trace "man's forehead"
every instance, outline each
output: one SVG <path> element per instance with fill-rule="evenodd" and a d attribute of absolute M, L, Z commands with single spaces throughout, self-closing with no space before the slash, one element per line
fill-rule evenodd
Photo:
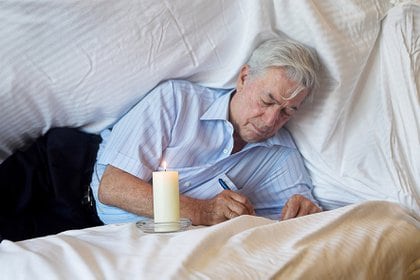
<path fill-rule="evenodd" d="M 282 104 L 286 101 L 290 101 L 302 95 L 306 96 L 307 95 L 307 91 L 306 89 L 301 87 L 302 86 L 298 86 L 294 87 L 291 87 L 276 93 L 271 92 L 267 92 L 266 94 L 269 99 L 278 104 Z"/>

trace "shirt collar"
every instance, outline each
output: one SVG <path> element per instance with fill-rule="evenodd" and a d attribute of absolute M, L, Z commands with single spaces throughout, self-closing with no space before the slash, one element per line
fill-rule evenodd
<path fill-rule="evenodd" d="M 230 99 L 232 95 L 235 91 L 235 88 L 219 96 L 201 117 L 200 120 L 221 120 L 228 121 L 229 115 L 229 109 Z M 281 128 L 275 135 L 263 141 L 255 143 L 248 143 L 243 150 L 245 150 L 253 147 L 262 146 L 266 147 L 275 146 L 284 146 L 289 148 L 296 149 L 294 142 L 290 134 L 286 128 Z"/>
<path fill-rule="evenodd" d="M 273 136 L 269 138 L 264 141 L 255 143 L 251 143 L 247 144 L 247 147 L 264 146 L 264 147 L 277 146 L 283 146 L 288 148 L 297 149 L 293 139 L 290 133 L 287 129 L 283 127 L 284 128 L 280 128 L 278 132 Z"/>
<path fill-rule="evenodd" d="M 215 100 L 207 110 L 201 117 L 200 120 L 228 120 L 229 116 L 229 107 L 230 99 L 232 95 L 235 91 L 235 89 L 231 89 L 231 90 L 223 94 Z"/>

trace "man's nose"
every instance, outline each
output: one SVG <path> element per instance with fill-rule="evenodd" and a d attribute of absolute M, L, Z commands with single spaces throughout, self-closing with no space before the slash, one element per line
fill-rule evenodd
<path fill-rule="evenodd" d="M 271 109 L 266 110 L 263 117 L 264 125 L 271 128 L 274 127 L 277 122 L 278 122 L 280 114 L 280 110 L 276 108 L 269 108 Z"/>

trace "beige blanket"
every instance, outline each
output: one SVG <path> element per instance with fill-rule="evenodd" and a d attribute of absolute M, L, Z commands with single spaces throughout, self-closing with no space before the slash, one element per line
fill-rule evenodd
<path fill-rule="evenodd" d="M 138 229 L 135 224 L 110 225 L 82 230 L 69 231 L 57 235 L 18 242 L 3 241 L 0 245 L 0 278 L 5 279 L 274 279 L 420 279 L 420 221 L 419 217 L 404 210 L 398 205 L 388 202 L 377 201 L 364 203 L 287 221 L 279 222 L 257 217 L 243 216 L 215 226 L 207 227 L 193 227 L 184 232 L 164 234 L 147 234 Z"/>

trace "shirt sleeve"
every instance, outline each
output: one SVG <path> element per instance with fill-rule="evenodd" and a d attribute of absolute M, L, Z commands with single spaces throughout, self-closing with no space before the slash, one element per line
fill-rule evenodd
<path fill-rule="evenodd" d="M 297 149 L 289 148 L 283 148 L 287 150 L 282 152 L 282 156 L 278 158 L 277 164 L 272 166 L 264 181 L 259 184 L 253 194 L 250 196 L 254 198 L 253 202 L 256 209 L 257 215 L 265 216 L 265 217 L 277 220 L 285 204 L 293 195 L 298 194 L 302 195 L 310 200 L 318 206 L 318 203 L 312 194 L 313 185 L 310 177 L 304 165 L 302 157 Z"/>
<path fill-rule="evenodd" d="M 283 151 L 277 161 L 266 175 L 265 180 L 261 182 L 249 196 L 255 208 L 257 214 L 271 219 L 278 220 L 281 212 L 285 204 L 293 195 L 298 194 L 302 195 L 310 200 L 319 207 L 319 205 L 312 193 L 313 186 L 309 175 L 304 165 L 303 159 L 297 149 L 282 147 L 287 151 Z"/>
<path fill-rule="evenodd" d="M 156 170 L 161 164 L 162 152 L 166 147 L 170 140 L 171 128 L 175 119 L 174 98 L 172 83 L 169 81 L 159 85 L 149 93 L 123 117 L 114 125 L 105 148 L 99 159 L 100 164 L 110 164 L 144 180 L 150 181 L 152 172 Z"/>
<path fill-rule="evenodd" d="M 239 191 L 250 199 L 258 215 L 273 219 L 278 220 L 283 207 L 290 197 L 296 194 L 303 195 L 317 205 L 319 205 L 312 193 L 313 185 L 309 174 L 304 164 L 303 158 L 296 147 L 290 134 L 285 129 L 276 141 L 271 141 L 268 145 L 252 147 L 249 151 L 245 153 L 244 157 L 239 163 L 242 167 L 237 170 L 233 169 L 229 172 L 228 176 L 237 184 Z M 246 166 L 241 165 L 244 162 Z"/>
<path fill-rule="evenodd" d="M 291 149 L 290 153 L 287 156 L 284 161 L 283 168 L 288 169 L 281 172 L 277 175 L 278 184 L 283 184 L 284 190 L 281 195 L 284 205 L 290 197 L 296 194 L 302 195 L 309 199 L 315 204 L 319 207 L 318 201 L 314 197 L 312 193 L 313 187 L 312 181 L 308 172 L 304 164 L 303 158 L 300 153 L 297 149 Z"/>
<path fill-rule="evenodd" d="M 290 133 L 287 129 L 282 129 L 280 133 L 277 135 L 288 148 L 286 153 L 284 153 L 279 162 L 280 168 L 274 176 L 277 180 L 276 185 L 282 185 L 284 191 L 280 195 L 283 206 L 289 198 L 295 194 L 299 194 L 304 196 L 309 199 L 318 206 L 320 205 L 313 195 L 313 186 L 311 178 L 307 170 L 302 157 Z"/>

